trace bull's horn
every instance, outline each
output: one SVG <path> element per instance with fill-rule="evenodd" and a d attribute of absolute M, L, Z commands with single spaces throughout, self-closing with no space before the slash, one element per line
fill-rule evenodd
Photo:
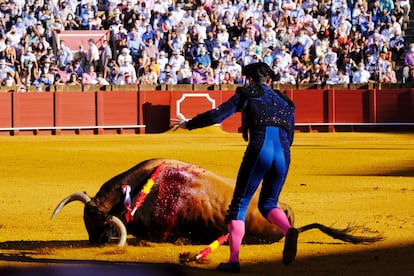
<path fill-rule="evenodd" d="M 89 197 L 89 196 L 84 193 L 78 192 L 79 193 L 74 193 L 70 195 L 65 198 L 58 204 L 53 213 L 51 217 L 52 220 L 64 206 L 73 201 L 80 201 L 84 203 L 85 204 L 92 200 Z"/>
<path fill-rule="evenodd" d="M 121 220 L 115 216 L 109 216 L 107 219 L 107 223 L 109 223 L 115 227 L 117 228 L 118 233 L 120 237 L 119 238 L 118 247 L 122 247 L 126 244 L 127 236 L 127 231 L 125 226 Z"/>

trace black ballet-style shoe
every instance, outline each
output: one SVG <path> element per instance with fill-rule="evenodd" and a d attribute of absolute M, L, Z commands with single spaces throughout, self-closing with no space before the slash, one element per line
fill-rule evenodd
<path fill-rule="evenodd" d="M 240 263 L 238 262 L 231 262 L 229 263 L 221 263 L 217 266 L 216 271 L 230 273 L 239 273 L 240 271 Z"/>
<path fill-rule="evenodd" d="M 284 265 L 288 265 L 293 262 L 296 256 L 297 250 L 297 243 L 299 232 L 296 228 L 290 228 L 287 233 L 285 239 L 283 253 L 283 258 L 282 260 Z"/>

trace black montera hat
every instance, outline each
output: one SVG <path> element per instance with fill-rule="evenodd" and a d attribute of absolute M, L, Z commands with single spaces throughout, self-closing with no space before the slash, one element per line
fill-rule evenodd
<path fill-rule="evenodd" d="M 256 62 L 258 63 L 254 63 L 244 66 L 242 69 L 242 74 L 246 76 L 247 77 L 251 77 L 255 82 L 259 82 L 263 80 L 267 80 L 269 79 L 276 80 L 276 76 L 274 72 L 266 63 L 262 62 Z"/>

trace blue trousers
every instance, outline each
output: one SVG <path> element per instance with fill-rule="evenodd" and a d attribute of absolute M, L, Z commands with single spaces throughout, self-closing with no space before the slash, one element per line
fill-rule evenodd
<path fill-rule="evenodd" d="M 247 210 L 253 196 L 261 182 L 262 182 L 258 206 L 259 210 L 266 219 L 268 214 L 272 209 L 277 208 L 278 199 L 286 178 L 290 162 L 290 146 L 286 130 L 273 126 L 267 126 L 260 130 L 252 133 L 239 170 L 233 197 L 226 216 L 226 221 L 235 220 L 245 220 Z"/>

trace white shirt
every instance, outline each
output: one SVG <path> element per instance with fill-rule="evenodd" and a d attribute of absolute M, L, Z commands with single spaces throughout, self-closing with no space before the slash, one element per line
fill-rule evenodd
<path fill-rule="evenodd" d="M 354 83 L 367 83 L 370 77 L 370 75 L 369 71 L 360 68 L 360 69 L 355 72 L 353 76 L 352 81 Z"/>

